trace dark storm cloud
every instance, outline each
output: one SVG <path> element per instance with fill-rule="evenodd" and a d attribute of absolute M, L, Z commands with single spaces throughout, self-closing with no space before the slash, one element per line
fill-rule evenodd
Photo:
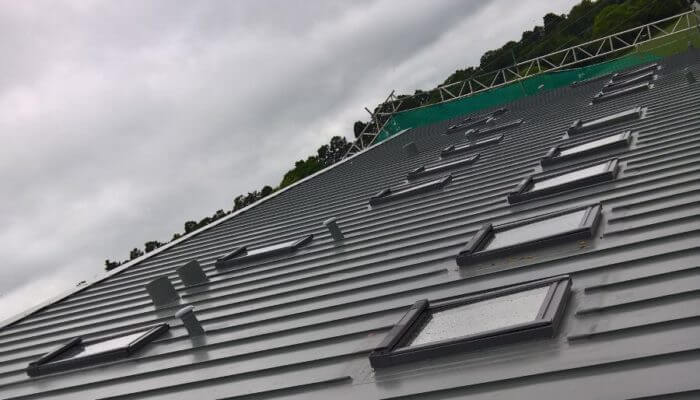
<path fill-rule="evenodd" d="M 455 68 L 476 63 L 481 52 L 516 37 L 551 8 L 567 9 L 572 1 L 554 5 L 534 0 L 522 6 L 505 1 L 367 1 L 97 2 L 12 2 L 0 6 L 0 47 L 5 55 L 0 66 L 0 181 L 4 187 L 0 205 L 0 254 L 4 255 L 0 291 L 11 305 L 4 313 L 14 312 L 37 301 L 28 293 L 50 294 L 101 272 L 104 258 L 125 259 L 129 249 L 151 239 L 167 240 L 188 219 L 200 218 L 220 208 L 230 208 L 234 195 L 278 183 L 284 171 L 335 135 L 352 136 L 352 121 L 365 117 L 361 107 L 375 105 L 393 88 L 410 89 L 435 85 Z"/>

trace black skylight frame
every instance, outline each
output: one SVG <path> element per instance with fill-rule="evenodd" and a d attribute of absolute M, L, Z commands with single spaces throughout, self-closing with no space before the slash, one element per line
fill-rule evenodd
<path fill-rule="evenodd" d="M 602 162 L 597 162 L 583 166 L 578 166 L 574 169 L 568 169 L 565 171 L 556 171 L 532 175 L 522 180 L 514 190 L 508 194 L 507 199 L 512 204 L 556 194 L 557 194 L 595 184 L 614 180 L 617 176 L 619 164 L 618 159 L 613 159 Z M 570 181 L 557 185 L 533 191 L 530 190 L 535 183 L 599 165 L 605 163 L 607 163 L 603 172 L 587 176 L 580 179 Z"/>
<path fill-rule="evenodd" d="M 605 92 L 602 91 L 598 93 L 591 99 L 594 104 L 601 102 L 630 94 L 645 91 L 650 89 L 654 86 L 649 82 L 645 82 L 639 84 Z"/>
<path fill-rule="evenodd" d="M 275 248 L 269 251 L 257 252 L 252 254 L 248 254 L 249 250 L 247 246 L 241 246 L 230 253 L 216 260 L 215 265 L 218 268 L 223 268 L 235 266 L 245 262 L 253 261 L 269 257 L 286 254 L 291 254 L 312 241 L 314 236 L 310 234 L 295 240 L 291 240 L 286 242 L 282 242 L 258 248 L 252 249 L 250 251 L 254 251 L 258 249 L 262 249 L 279 245 L 284 243 L 288 243 L 287 246 Z"/>
<path fill-rule="evenodd" d="M 503 135 L 499 135 L 491 138 L 481 140 L 467 143 L 460 145 L 451 145 L 443 149 L 440 154 L 441 158 L 445 158 L 464 153 L 486 146 L 499 143 L 503 139 Z"/>
<path fill-rule="evenodd" d="M 423 165 L 409 172 L 407 176 L 407 180 L 413 180 L 437 173 L 473 164 L 475 162 L 480 158 L 480 153 L 477 153 L 470 156 L 455 160 L 428 166 Z"/>
<path fill-rule="evenodd" d="M 414 185 L 392 189 L 392 188 L 383 189 L 374 196 L 369 199 L 369 203 L 371 206 L 375 206 L 387 203 L 419 194 L 431 192 L 442 188 L 449 184 L 454 177 L 450 174 L 438 179 L 418 183 Z"/>
<path fill-rule="evenodd" d="M 570 144 L 562 144 L 552 147 L 544 157 L 540 161 L 542 166 L 549 166 L 568 161 L 589 156 L 604 151 L 620 148 L 629 147 L 632 141 L 632 132 L 628 130 L 621 133 L 599 138 L 586 142 L 582 142 Z M 606 139 L 615 136 L 620 136 L 620 139 L 606 144 L 571 154 L 561 155 L 563 151 L 589 143 L 593 143 L 600 140 Z"/>
<path fill-rule="evenodd" d="M 643 110 L 641 106 L 637 106 L 630 109 L 606 116 L 587 121 L 583 121 L 580 119 L 575 120 L 567 131 L 568 135 L 576 135 L 597 129 L 613 125 L 619 123 L 642 118 Z"/>
<path fill-rule="evenodd" d="M 102 363 L 114 361 L 119 359 L 126 358 L 130 356 L 169 330 L 170 326 L 165 323 L 144 329 L 142 334 L 137 338 L 126 345 L 116 347 L 97 353 L 81 357 L 70 358 L 55 360 L 60 356 L 81 346 L 88 346 L 118 338 L 116 337 L 87 342 L 84 343 L 82 337 L 76 337 L 54 349 L 29 364 L 26 370 L 27 374 L 32 377 L 44 375 L 57 372 L 65 371 Z M 138 332 L 132 332 L 121 336 L 128 336 Z"/>
<path fill-rule="evenodd" d="M 456 259 L 458 266 L 465 267 L 482 260 L 505 255 L 512 254 L 517 251 L 547 246 L 569 241 L 591 238 L 598 227 L 601 215 L 601 208 L 599 204 L 582 207 L 574 208 L 509 223 L 497 225 L 489 223 L 485 224 L 474 234 L 470 240 L 458 254 Z M 585 214 L 578 226 L 573 229 L 554 233 L 550 236 L 533 240 L 525 240 L 512 245 L 488 250 L 487 247 L 496 234 L 518 227 L 564 215 L 576 213 L 585 209 Z"/>
<path fill-rule="evenodd" d="M 477 116 L 470 116 L 464 119 L 460 123 L 453 125 L 451 125 L 444 134 L 449 135 L 456 132 L 484 125 L 489 125 L 495 121 L 495 117 L 505 113 L 509 110 L 504 107 L 495 110 L 485 115 Z"/>
<path fill-rule="evenodd" d="M 512 121 L 490 127 L 481 129 L 470 129 L 465 132 L 466 136 L 471 139 L 475 139 L 478 137 L 490 134 L 499 132 L 507 129 L 519 126 L 523 123 L 523 119 L 517 119 Z"/>
<path fill-rule="evenodd" d="M 624 72 L 616 73 L 612 75 L 611 80 L 614 82 L 622 81 L 639 74 L 645 73 L 651 71 L 655 71 L 659 69 L 659 63 L 653 63 L 648 65 L 632 70 Z"/>
<path fill-rule="evenodd" d="M 648 82 L 653 81 L 656 75 L 654 71 L 650 71 L 640 75 L 634 76 L 628 79 L 619 81 L 614 81 L 610 80 L 601 90 L 601 92 L 606 93 L 630 86 L 636 84 L 644 82 Z"/>
<path fill-rule="evenodd" d="M 485 126 L 493 123 L 496 120 L 492 117 L 488 116 L 477 117 L 479 118 L 470 117 L 458 124 L 452 125 L 442 134 L 449 135 L 461 131 L 481 126 Z"/>
<path fill-rule="evenodd" d="M 439 357 L 471 351 L 493 346 L 504 345 L 531 339 L 552 337 L 556 335 L 568 300 L 570 296 L 571 280 L 569 276 L 559 276 L 538 281 L 501 288 L 470 295 L 431 302 L 425 299 L 417 301 L 388 333 L 382 341 L 369 356 L 370 365 L 374 368 L 391 367 L 409 362 L 429 360 Z M 536 318 L 530 322 L 517 324 L 478 333 L 409 347 L 403 347 L 416 331 L 422 328 L 422 323 L 428 319 L 432 313 L 438 311 L 547 286 L 549 289 L 541 305 Z"/>

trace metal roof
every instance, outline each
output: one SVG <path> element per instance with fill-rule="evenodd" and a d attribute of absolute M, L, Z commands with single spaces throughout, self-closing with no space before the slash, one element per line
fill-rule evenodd
<path fill-rule="evenodd" d="M 700 393 L 700 244 L 700 83 L 688 84 L 684 67 L 700 77 L 700 52 L 695 50 L 664 60 L 651 89 L 591 103 L 606 82 L 597 81 L 542 93 L 507 105 L 509 111 L 496 117 L 498 125 L 522 118 L 523 123 L 498 131 L 502 141 L 460 155 L 481 154 L 476 161 L 407 183 L 407 174 L 423 165 L 435 165 L 442 149 L 469 141 L 463 133 L 441 134 L 465 117 L 406 131 L 274 196 L 132 264 L 105 278 L 19 319 L 0 330 L 0 398 L 102 399 L 165 398 L 345 399 L 548 398 L 589 399 L 693 398 Z M 418 299 L 439 300 L 564 275 L 571 278 L 571 293 L 556 335 L 443 356 L 374 370 L 367 357 Z M 532 247 L 459 267 L 454 258 L 484 223 L 500 225 L 590 204 L 601 204 L 601 218 L 592 238 Z M 610 149 L 585 157 L 586 163 L 618 158 L 616 179 L 512 204 L 506 198 L 529 175 L 577 164 L 581 159 L 543 168 L 539 162 L 554 145 L 585 142 L 629 130 L 632 134 L 631 147 Z M 30 378 L 24 370 L 30 362 L 77 336 L 89 341 L 134 332 L 164 321 L 172 328 L 132 356 L 92 366 Z M 253 248 L 293 240 L 313 233 L 315 239 L 295 251 L 224 268 L 215 268 L 215 260 L 242 246 Z M 155 309 L 144 287 L 149 281 L 167 275 L 181 296 L 181 304 Z M 642 117 L 567 136 L 573 120 L 589 121 L 636 107 L 643 107 Z M 447 185 L 369 206 L 369 199 L 386 188 L 401 194 L 408 187 L 441 178 L 448 173 L 453 177 Z M 194 258 L 200 262 L 210 282 L 184 288 L 175 270 Z M 191 338 L 174 313 L 190 303 L 207 334 Z M 334 216 L 345 238 L 335 242 L 322 222 Z M 412 141 L 420 152 L 410 157 L 402 148 Z"/>

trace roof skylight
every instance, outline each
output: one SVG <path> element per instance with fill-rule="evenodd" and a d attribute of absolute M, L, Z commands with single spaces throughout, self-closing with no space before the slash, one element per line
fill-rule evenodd
<path fill-rule="evenodd" d="M 652 86 L 649 82 L 645 82 L 637 85 L 621 88 L 616 90 L 612 90 L 608 92 L 604 92 L 602 91 L 595 95 L 592 100 L 593 103 L 598 103 L 607 100 L 623 96 L 629 94 L 647 90 L 652 88 Z"/>
<path fill-rule="evenodd" d="M 466 135 L 470 138 L 475 138 L 479 136 L 485 135 L 498 132 L 514 127 L 521 125 L 523 121 L 522 119 L 518 119 L 503 124 L 497 125 L 491 127 L 480 129 L 471 129 L 466 132 Z"/>
<path fill-rule="evenodd" d="M 479 153 L 460 159 L 448 162 L 441 163 L 428 166 L 422 166 L 415 169 L 409 172 L 407 178 L 410 180 L 425 176 L 436 173 L 441 172 L 460 167 L 472 164 L 480 157 Z"/>
<path fill-rule="evenodd" d="M 550 149 L 546 156 L 541 159 L 541 165 L 546 166 L 573 159 L 603 152 L 612 149 L 626 147 L 630 144 L 632 137 L 630 130 L 625 132 L 584 143 L 564 145 L 558 145 Z"/>
<path fill-rule="evenodd" d="M 234 266 L 244 262 L 260 259 L 261 258 L 290 253 L 294 252 L 312 241 L 314 235 L 308 235 L 299 239 L 276 243 L 271 245 L 255 248 L 248 250 L 247 246 L 240 247 L 223 257 L 216 260 L 215 265 L 217 268 Z"/>
<path fill-rule="evenodd" d="M 369 204 L 373 206 L 393 201 L 399 199 L 423 193 L 425 193 L 439 189 L 447 185 L 452 179 L 452 175 L 447 175 L 445 177 L 438 179 L 420 183 L 411 186 L 407 186 L 396 188 L 391 188 L 385 189 L 369 199 Z"/>
<path fill-rule="evenodd" d="M 28 376 L 36 376 L 73 369 L 127 357 L 155 339 L 169 329 L 169 325 L 161 324 L 145 330 L 109 339 L 84 343 L 81 337 L 75 338 L 51 351 L 37 360 L 30 363 L 26 370 Z"/>
<path fill-rule="evenodd" d="M 485 224 L 471 239 L 457 257 L 457 263 L 461 266 L 467 266 L 476 261 L 490 257 L 507 254 L 511 254 L 515 251 L 532 247 L 539 247 L 557 242 L 591 237 L 597 226 L 600 214 L 600 205 L 596 205 L 554 213 L 511 223 L 499 225 Z"/>
<path fill-rule="evenodd" d="M 593 184 L 611 180 L 616 178 L 618 162 L 614 159 L 583 168 L 568 171 L 563 173 L 558 172 L 534 175 L 524 179 L 508 197 L 509 203 L 514 203 L 578 188 Z"/>
<path fill-rule="evenodd" d="M 451 125 L 448 130 L 443 133 L 448 135 L 460 131 L 465 130 L 476 127 L 486 125 L 493 123 L 495 119 L 489 116 L 484 116 L 482 117 L 470 117 L 464 120 L 460 124 Z"/>
<path fill-rule="evenodd" d="M 441 151 L 441 157 L 449 157 L 454 155 L 463 153 L 471 151 L 478 148 L 494 144 L 499 143 L 503 137 L 503 135 L 499 135 L 494 137 L 473 142 L 467 143 L 460 145 L 452 145 L 447 147 Z"/>
<path fill-rule="evenodd" d="M 424 360 L 466 351 L 481 349 L 488 346 L 503 345 L 517 341 L 543 337 L 552 337 L 555 333 L 570 291 L 570 278 L 563 276 L 516 286 L 497 289 L 474 295 L 434 302 L 426 300 L 417 301 L 387 335 L 377 348 L 370 354 L 370 363 L 374 368 L 391 366 L 407 362 Z"/>
<path fill-rule="evenodd" d="M 654 63 L 630 71 L 622 72 L 613 74 L 611 80 L 614 82 L 625 80 L 633 76 L 651 71 L 656 71 L 659 67 L 659 63 Z"/>
<path fill-rule="evenodd" d="M 580 119 L 575 120 L 567 131 L 569 135 L 578 134 L 622 122 L 641 118 L 642 114 L 642 107 L 634 107 L 634 108 L 603 117 L 588 121 L 583 121 Z"/>
<path fill-rule="evenodd" d="M 607 93 L 622 88 L 642 82 L 652 81 L 655 76 L 655 72 L 648 72 L 643 74 L 629 78 L 630 79 L 615 82 L 611 80 L 600 90 L 604 93 Z"/>

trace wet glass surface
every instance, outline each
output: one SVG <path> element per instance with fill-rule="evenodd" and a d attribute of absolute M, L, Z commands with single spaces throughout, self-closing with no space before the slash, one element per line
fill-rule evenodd
<path fill-rule="evenodd" d="M 439 171 L 439 170 L 448 169 L 453 166 L 458 166 L 462 164 L 468 163 L 473 161 L 475 156 L 469 156 L 469 157 L 458 159 L 454 161 L 439 164 L 430 166 L 426 170 L 426 172 Z"/>
<path fill-rule="evenodd" d="M 584 128 L 594 128 L 600 125 L 604 125 L 610 123 L 612 123 L 620 119 L 625 119 L 634 115 L 638 116 L 639 112 L 638 108 L 628 110 L 624 111 L 607 116 L 596 119 L 582 124 Z"/>
<path fill-rule="evenodd" d="M 263 247 L 252 249 L 246 252 L 246 256 L 262 254 L 282 249 L 292 247 L 297 241 L 297 239 L 288 241 L 275 244 Z"/>
<path fill-rule="evenodd" d="M 102 341 L 87 345 L 78 345 L 61 354 L 55 359 L 50 361 L 66 360 L 69 359 L 76 359 L 90 356 L 118 349 L 124 348 L 145 334 L 148 330 L 131 334 Z"/>
<path fill-rule="evenodd" d="M 496 232 L 494 238 L 487 245 L 484 250 L 491 250 L 506 247 L 520 243 L 534 241 L 566 232 L 579 227 L 588 209 L 584 209 L 571 213 L 561 215 L 505 230 Z"/>
<path fill-rule="evenodd" d="M 495 329 L 504 328 L 517 324 L 530 322 L 534 321 L 549 289 L 549 285 L 537 288 L 459 306 L 432 313 L 432 315 L 408 346 L 413 346 L 480 333 Z"/>
<path fill-rule="evenodd" d="M 442 179 L 437 179 L 435 180 L 431 180 L 417 185 L 405 187 L 401 188 L 397 190 L 392 190 L 392 194 L 396 194 L 418 190 L 423 188 L 432 186 L 438 184 L 441 180 Z"/>
<path fill-rule="evenodd" d="M 534 182 L 528 192 L 532 192 L 557 186 L 606 172 L 608 165 L 607 160 L 606 162 L 589 167 L 573 171 L 560 175 Z"/>
<path fill-rule="evenodd" d="M 618 141 L 623 140 L 624 133 L 622 133 L 586 143 L 573 147 L 563 150 L 559 154 L 559 156 L 565 156 L 574 154 L 582 152 L 599 147 L 614 143 Z"/>

